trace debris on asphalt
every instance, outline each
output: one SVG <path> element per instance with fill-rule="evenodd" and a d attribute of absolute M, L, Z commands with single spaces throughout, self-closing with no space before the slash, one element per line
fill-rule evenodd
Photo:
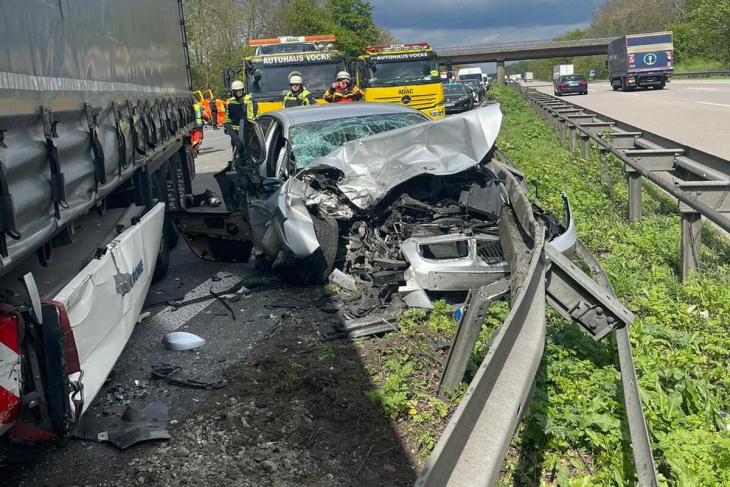
<path fill-rule="evenodd" d="M 332 273 L 330 274 L 329 279 L 330 282 L 348 291 L 353 292 L 358 292 L 357 284 L 354 278 L 338 269 L 334 269 Z"/>
<path fill-rule="evenodd" d="M 165 304 L 170 304 L 182 300 L 184 297 L 184 293 L 181 287 L 175 287 L 171 289 L 162 289 L 153 293 L 149 292 L 143 305 L 143 309 L 154 307 Z"/>
<path fill-rule="evenodd" d="M 168 364 L 161 364 L 152 367 L 151 375 L 155 378 L 164 380 L 170 384 L 185 387 L 207 389 L 216 389 L 224 387 L 226 383 L 225 379 L 218 379 L 204 376 L 200 374 L 193 375 L 183 371 L 182 367 Z"/>
<path fill-rule="evenodd" d="M 163 403 L 154 403 L 145 407 L 142 411 L 138 411 L 132 407 L 127 407 L 122 416 L 95 417 L 88 414 L 83 416 L 75 432 L 77 438 L 101 442 L 109 442 L 123 450 L 141 442 L 170 439 L 171 437 L 167 429 L 169 421 L 168 406 Z"/>
<path fill-rule="evenodd" d="M 190 350 L 201 347 L 206 344 L 206 340 L 192 333 L 175 331 L 167 334 L 163 337 L 163 342 L 168 350 L 179 351 Z"/>

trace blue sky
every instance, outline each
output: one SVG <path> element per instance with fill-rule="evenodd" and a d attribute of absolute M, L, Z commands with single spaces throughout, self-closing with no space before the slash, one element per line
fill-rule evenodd
<path fill-rule="evenodd" d="M 428 42 L 434 47 L 462 46 L 548 39 L 572 30 L 587 27 L 596 6 L 600 5 L 605 0 L 396 0 L 370 0 L 376 24 L 388 29 L 402 42 Z M 490 72 L 494 70 L 494 63 L 484 65 Z"/>

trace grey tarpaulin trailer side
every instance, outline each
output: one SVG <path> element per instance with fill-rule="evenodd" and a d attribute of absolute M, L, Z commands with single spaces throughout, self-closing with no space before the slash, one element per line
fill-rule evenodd
<path fill-rule="evenodd" d="M 101 2 L 94 0 L 62 0 L 51 3 L 39 0 L 4 0 L 0 20 L 0 208 L 0 275 L 4 275 L 13 267 L 106 198 L 128 189 L 120 204 L 134 203 L 152 207 L 151 181 L 157 171 L 162 185 L 174 190 L 167 205 L 181 205 L 187 192 L 191 192 L 192 156 L 185 148 L 185 139 L 195 124 L 188 57 L 182 15 L 182 3 L 178 0 L 120 0 Z"/>

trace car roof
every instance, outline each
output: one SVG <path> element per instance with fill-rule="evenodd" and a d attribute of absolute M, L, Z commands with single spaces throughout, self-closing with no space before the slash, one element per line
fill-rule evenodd
<path fill-rule="evenodd" d="M 369 102 L 367 103 L 345 103 L 321 104 L 281 109 L 266 113 L 261 116 L 270 116 L 280 121 L 287 131 L 292 126 L 313 122 L 345 118 L 378 115 L 383 115 L 405 113 L 414 113 L 423 115 L 425 120 L 429 119 L 420 112 L 407 106 L 394 103 L 385 103 Z"/>

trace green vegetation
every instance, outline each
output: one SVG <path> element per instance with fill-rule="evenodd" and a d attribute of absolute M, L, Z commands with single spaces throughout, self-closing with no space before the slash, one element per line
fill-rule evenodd
<path fill-rule="evenodd" d="M 730 406 L 728 366 L 730 355 L 730 246 L 709 227 L 703 228 L 703 269 L 682 284 L 677 279 L 680 247 L 677 206 L 647 184 L 644 189 L 644 217 L 640 222 L 626 223 L 627 194 L 623 171 L 617 160 L 595 154 L 585 161 L 576 153 L 570 153 L 558 137 L 515 92 L 504 88 L 495 90 L 491 96 L 501 102 L 505 116 L 498 145 L 531 180 L 539 183 L 542 203 L 553 212 L 560 212 L 561 203 L 558 191 L 563 188 L 571 198 L 580 237 L 599 258 L 621 300 L 637 315 L 630 335 L 657 467 L 666 485 L 727 485 L 730 481 L 730 432 L 727 428 L 725 412 Z M 548 316 L 548 343 L 538 379 L 535 397 L 508 458 L 506 482 L 537 484 L 543 479 L 565 485 L 634 485 L 635 475 L 614 348 L 608 341 L 594 343 L 577 327 L 551 312 Z"/>
<path fill-rule="evenodd" d="M 571 199 L 580 238 L 599 259 L 621 300 L 637 315 L 630 334 L 640 388 L 662 486 L 730 485 L 730 432 L 726 412 L 730 407 L 730 327 L 730 245 L 709 226 L 703 227 L 703 270 L 682 283 L 678 279 L 680 244 L 678 205 L 647 184 L 644 189 L 644 219 L 633 223 L 626 223 L 627 194 L 624 170 L 617 160 L 595 154 L 586 160 L 571 152 L 518 94 L 507 88 L 495 88 L 489 95 L 500 102 L 505 115 L 498 145 L 527 176 L 531 188 L 538 182 L 541 204 L 556 214 L 563 214 L 559 190 L 565 190 Z M 535 396 L 508 454 L 500 482 L 505 485 L 557 485 L 561 486 L 636 485 L 636 480 L 615 346 L 610 337 L 597 344 L 581 328 L 548 309 L 546 350 L 537 377 Z M 408 438 L 423 457 L 427 457 L 466 388 L 465 382 L 447 404 L 436 398 L 437 379 L 432 372 L 443 368 L 443 357 L 434 351 L 433 344 L 450 341 L 456 324 L 447 305 L 440 301 L 431 316 L 416 310 L 406 311 L 399 321 L 402 332 L 386 335 L 374 350 L 377 366 L 370 373 L 376 388 L 366 395 L 397 423 L 406 425 Z M 502 323 L 509 309 L 506 302 L 496 302 L 490 308 L 466 375 L 469 381 L 485 355 L 491 333 Z"/>

